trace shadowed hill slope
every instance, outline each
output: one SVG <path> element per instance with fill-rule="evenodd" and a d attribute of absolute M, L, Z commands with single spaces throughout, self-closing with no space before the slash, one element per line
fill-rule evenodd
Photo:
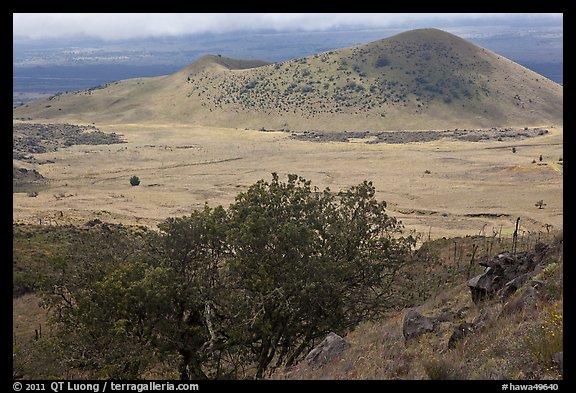
<path fill-rule="evenodd" d="M 14 109 L 14 117 L 41 119 L 61 119 L 89 122 L 157 122 L 184 123 L 209 126 L 276 129 L 337 131 L 437 129 L 562 124 L 563 87 L 501 56 L 438 29 L 418 29 L 363 45 L 326 52 L 303 58 L 273 64 L 252 60 L 240 60 L 208 55 L 173 74 L 161 77 L 124 80 L 96 88 L 57 96 Z"/>

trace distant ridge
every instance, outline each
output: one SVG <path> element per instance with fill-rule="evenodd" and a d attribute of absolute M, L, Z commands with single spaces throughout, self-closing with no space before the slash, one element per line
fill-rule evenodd
<path fill-rule="evenodd" d="M 169 76 L 123 80 L 94 89 L 60 95 L 16 108 L 12 111 L 15 118 L 25 118 L 93 122 L 164 122 L 236 128 L 335 131 L 453 129 L 563 124 L 563 90 L 562 86 L 489 50 L 482 48 L 452 34 L 436 29 L 417 29 L 366 44 L 322 53 L 279 63 L 234 59 L 213 55 L 205 56 Z"/>
<path fill-rule="evenodd" d="M 239 59 L 224 57 L 220 55 L 206 55 L 178 71 L 176 75 L 196 73 L 211 67 L 220 66 L 228 70 L 240 70 L 259 67 L 271 64 L 270 62 L 250 59 Z"/>

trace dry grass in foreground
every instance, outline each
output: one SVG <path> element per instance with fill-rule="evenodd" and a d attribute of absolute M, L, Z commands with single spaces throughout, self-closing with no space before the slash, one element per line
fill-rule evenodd
<path fill-rule="evenodd" d="M 558 353 L 563 351 L 563 259 L 560 245 L 555 252 L 554 261 L 522 287 L 505 303 L 495 299 L 479 304 L 473 304 L 465 279 L 461 284 L 442 290 L 416 309 L 425 316 L 454 315 L 449 321 L 441 322 L 435 330 L 409 342 L 405 342 L 402 331 L 403 318 L 408 310 L 397 312 L 380 321 L 362 325 L 344 339 L 351 345 L 340 356 L 322 367 L 314 369 L 303 361 L 293 368 L 276 371 L 272 379 L 312 379 L 345 380 L 349 379 L 408 380 L 416 379 L 447 380 L 501 380 L 505 379 L 526 380 L 549 380 L 562 379 L 562 356 Z M 455 326 L 466 321 L 478 327 L 449 349 L 448 342 Z M 526 301 L 526 292 L 536 281 L 542 288 L 534 301 Z"/>

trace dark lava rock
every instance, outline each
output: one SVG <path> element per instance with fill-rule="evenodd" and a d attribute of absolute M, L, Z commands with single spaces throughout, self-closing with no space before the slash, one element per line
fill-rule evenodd
<path fill-rule="evenodd" d="M 405 340 L 408 340 L 416 338 L 427 332 L 432 332 L 434 329 L 434 321 L 432 318 L 424 316 L 418 312 L 414 310 L 410 310 L 406 315 L 403 322 L 403 326 L 402 330 Z"/>
<path fill-rule="evenodd" d="M 483 261 L 479 264 L 486 267 L 485 272 L 467 281 L 471 292 L 472 299 L 476 304 L 486 299 L 491 298 L 499 291 L 501 295 L 501 300 L 505 300 L 525 284 L 529 280 L 536 275 L 539 270 L 548 263 L 549 247 L 545 244 L 539 243 L 535 246 L 534 251 L 512 254 L 507 252 L 499 255 L 489 260 Z"/>
<path fill-rule="evenodd" d="M 329 362 L 344 351 L 350 345 L 341 337 L 331 331 L 322 342 L 309 352 L 305 359 L 308 364 L 315 368 L 320 367 Z"/>

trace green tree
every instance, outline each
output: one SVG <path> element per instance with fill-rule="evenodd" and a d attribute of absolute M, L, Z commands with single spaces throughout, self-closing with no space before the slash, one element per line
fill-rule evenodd
<path fill-rule="evenodd" d="M 216 312 L 212 296 L 216 296 L 217 266 L 225 232 L 219 225 L 226 215 L 222 208 L 206 209 L 194 212 L 189 217 L 173 218 L 160 225 L 160 232 L 136 233 L 118 228 L 107 226 L 86 233 L 77 241 L 69 256 L 53 263 L 53 272 L 44 281 L 44 302 L 55 310 L 55 320 L 61 347 L 65 348 L 68 364 L 74 368 L 81 368 L 93 377 L 136 379 L 157 364 L 173 364 L 179 379 L 199 379 L 207 377 L 202 364 L 210 359 L 215 347 L 211 319 Z"/>
<path fill-rule="evenodd" d="M 81 369 L 90 376 L 96 378 L 135 378 L 145 371 L 154 359 L 143 324 L 150 318 L 145 308 L 149 298 L 144 297 L 144 304 L 133 300 L 145 290 L 141 282 L 150 274 L 155 273 L 144 266 L 138 261 L 144 246 L 141 238 L 121 229 L 103 226 L 84 232 L 76 233 L 67 253 L 50 261 L 50 271 L 41 280 L 43 304 L 53 310 L 52 322 L 56 328 L 56 340 L 67 367 Z"/>
<path fill-rule="evenodd" d="M 228 292 L 221 277 L 221 263 L 227 251 L 226 241 L 227 217 L 225 210 L 221 207 L 212 209 L 205 205 L 203 210 L 193 212 L 189 217 L 171 218 L 159 226 L 161 233 L 157 242 L 156 256 L 160 258 L 161 264 L 175 273 L 177 277 L 174 281 L 175 295 L 171 300 L 173 308 L 172 315 L 168 317 L 170 329 L 159 334 L 165 334 L 165 346 L 180 356 L 179 373 L 181 379 L 196 379 L 208 377 L 202 365 L 219 355 L 226 339 L 222 333 L 222 327 L 227 322 L 218 322 L 225 313 L 223 299 L 227 297 Z M 217 378 L 221 375 L 218 370 L 210 377 Z"/>
<path fill-rule="evenodd" d="M 404 256 L 410 248 L 411 239 L 400 238 L 401 225 L 385 213 L 385 202 L 376 202 L 374 186 L 367 182 L 335 196 L 328 189 L 320 192 L 304 179 L 295 175 L 289 175 L 287 183 L 282 183 L 274 173 L 271 183 L 260 181 L 238 196 L 230 209 L 231 228 L 228 239 L 232 254 L 229 264 L 233 288 L 244 301 L 239 307 L 243 322 L 236 325 L 235 336 L 244 338 L 244 346 L 250 350 L 257 367 L 255 378 L 261 378 L 274 359 L 276 366 L 292 364 L 315 339 L 331 331 L 345 332 L 363 321 L 376 317 L 391 304 L 392 296 L 391 286 L 392 278 L 403 264 Z"/>

